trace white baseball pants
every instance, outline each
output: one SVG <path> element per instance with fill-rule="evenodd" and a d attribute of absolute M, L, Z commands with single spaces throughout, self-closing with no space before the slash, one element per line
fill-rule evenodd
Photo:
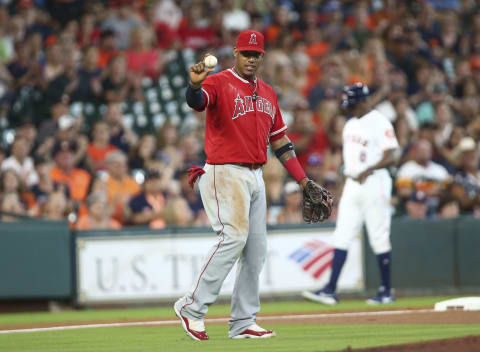
<path fill-rule="evenodd" d="M 338 214 L 335 232 L 335 248 L 347 250 L 354 237 L 358 235 L 364 222 L 367 228 L 369 243 L 374 253 L 379 254 L 385 253 L 391 251 L 390 232 L 391 218 L 390 203 L 392 187 L 392 181 L 390 176 L 386 170 L 378 170 L 368 177 L 365 182 L 361 184 L 349 178 L 346 181 L 339 204 Z"/>

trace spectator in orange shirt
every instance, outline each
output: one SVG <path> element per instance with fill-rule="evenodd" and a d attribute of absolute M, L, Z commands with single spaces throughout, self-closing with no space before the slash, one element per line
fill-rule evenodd
<path fill-rule="evenodd" d="M 116 56 L 118 52 L 116 48 L 117 44 L 117 40 L 116 33 L 110 29 L 106 29 L 101 32 L 100 37 L 100 44 L 98 50 L 98 68 L 106 68 L 112 58 Z"/>
<path fill-rule="evenodd" d="M 266 27 L 264 32 L 265 36 L 265 40 L 266 44 L 273 45 L 278 42 L 281 37 L 287 33 L 293 35 L 296 39 L 300 39 L 301 35 L 300 31 L 298 29 L 291 25 L 290 19 L 292 14 L 292 6 L 288 2 L 283 2 L 280 6 L 276 7 L 274 17 L 274 21 L 267 27 Z"/>
<path fill-rule="evenodd" d="M 331 48 L 331 44 L 324 40 L 322 30 L 317 26 L 312 26 L 307 28 L 304 35 L 306 46 L 306 52 L 312 60 L 313 62 L 317 62 L 325 55 L 330 52 Z"/>
<path fill-rule="evenodd" d="M 147 225 L 155 229 L 164 228 L 166 225 L 164 218 L 165 203 L 165 199 L 162 193 L 162 178 L 160 173 L 155 170 L 148 170 L 145 176 L 144 191 L 131 199 L 126 210 L 126 218 L 128 218 L 133 225 Z"/>
<path fill-rule="evenodd" d="M 73 205 L 72 201 L 70 197 L 70 192 L 69 188 L 66 184 L 62 183 L 58 183 L 53 181 L 50 176 L 50 171 L 54 165 L 53 161 L 41 157 L 37 157 L 35 161 L 35 168 L 38 175 L 39 179 L 38 183 L 31 188 L 31 191 L 39 208 L 39 212 L 41 213 L 41 208 L 48 202 L 49 196 L 52 192 L 61 191 L 64 193 L 68 201 L 68 207 L 71 211 L 73 209 Z"/>
<path fill-rule="evenodd" d="M 76 225 L 76 230 L 108 229 L 119 229 L 123 226 L 116 220 L 111 217 L 111 208 L 108 203 L 106 194 L 102 192 L 92 192 L 86 199 L 86 204 L 88 209 L 88 213 L 80 217 Z"/>
<path fill-rule="evenodd" d="M 86 161 L 90 171 L 94 173 L 100 170 L 105 170 L 105 158 L 108 153 L 117 149 L 117 148 L 110 143 L 110 132 L 109 127 L 107 123 L 103 121 L 99 121 L 94 124 L 93 128 L 92 137 L 92 142 L 88 145 L 87 152 L 87 157 Z"/>
<path fill-rule="evenodd" d="M 101 191 L 106 192 L 108 204 L 113 208 L 113 217 L 121 222 L 122 220 L 124 207 L 133 195 L 140 193 L 141 189 L 133 177 L 129 175 L 128 171 L 127 158 L 125 154 L 119 150 L 115 150 L 108 153 L 105 158 L 105 163 L 107 174 L 102 179 L 98 179 L 93 186 L 93 191 Z"/>
<path fill-rule="evenodd" d="M 50 177 L 54 182 L 61 183 L 68 185 L 71 193 L 71 197 L 74 201 L 81 202 L 84 200 L 87 195 L 90 184 L 91 178 L 90 174 L 85 170 L 75 167 L 74 160 L 75 145 L 71 142 L 62 142 L 55 145 L 53 153 L 55 161 L 55 166 L 50 171 Z"/>

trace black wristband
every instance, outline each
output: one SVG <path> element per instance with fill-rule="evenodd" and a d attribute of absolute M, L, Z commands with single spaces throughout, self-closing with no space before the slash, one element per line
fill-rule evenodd
<path fill-rule="evenodd" d="M 202 108 L 204 103 L 203 92 L 202 94 L 201 87 L 195 90 L 190 84 L 187 86 L 186 95 L 186 99 L 187 103 L 191 108 L 198 109 Z"/>
<path fill-rule="evenodd" d="M 290 142 L 281 147 L 275 151 L 275 155 L 279 158 L 285 153 L 289 151 L 294 150 L 294 147 L 292 143 Z"/>

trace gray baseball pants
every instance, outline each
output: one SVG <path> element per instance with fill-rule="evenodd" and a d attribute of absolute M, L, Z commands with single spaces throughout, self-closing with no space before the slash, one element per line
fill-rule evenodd
<path fill-rule="evenodd" d="M 208 306 L 216 301 L 224 281 L 234 264 L 238 261 L 235 282 L 231 302 L 231 313 L 229 337 L 237 335 L 256 322 L 256 316 L 260 309 L 259 288 L 259 276 L 265 261 L 267 248 L 266 239 L 266 203 L 265 188 L 261 168 L 252 171 L 246 167 L 229 164 L 221 165 L 212 165 L 206 164 L 204 168 L 205 172 L 198 182 L 203 204 L 213 229 L 218 236 L 217 242 L 210 250 L 206 257 L 198 278 L 194 282 L 190 291 L 175 304 L 181 309 L 181 314 L 190 319 L 203 319 L 208 310 Z"/>

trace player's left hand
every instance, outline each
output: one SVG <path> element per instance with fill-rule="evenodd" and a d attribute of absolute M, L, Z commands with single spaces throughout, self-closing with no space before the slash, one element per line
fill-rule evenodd
<path fill-rule="evenodd" d="M 330 192 L 323 187 L 311 180 L 308 180 L 303 190 L 303 217 L 305 222 L 310 223 L 314 223 L 321 222 L 327 219 L 331 214 L 332 209 L 333 205 L 333 198 Z"/>
<path fill-rule="evenodd" d="M 360 173 L 354 180 L 360 183 L 361 184 L 363 184 L 368 176 L 370 176 L 373 172 L 374 171 L 370 168 L 368 168 L 368 169 Z"/>

